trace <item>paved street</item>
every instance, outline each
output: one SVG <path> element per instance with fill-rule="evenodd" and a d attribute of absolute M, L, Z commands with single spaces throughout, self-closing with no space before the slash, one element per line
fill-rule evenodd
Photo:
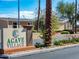
<path fill-rule="evenodd" d="M 73 48 L 69 48 L 65 49 L 52 52 L 40 54 L 37 54 L 28 56 L 24 56 L 12 58 L 9 59 L 79 59 L 79 47 L 75 47 Z"/>

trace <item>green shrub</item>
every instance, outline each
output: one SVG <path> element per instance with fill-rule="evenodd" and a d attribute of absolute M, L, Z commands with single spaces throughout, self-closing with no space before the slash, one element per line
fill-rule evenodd
<path fill-rule="evenodd" d="M 57 32 L 63 32 L 59 30 L 60 31 L 54 31 Z"/>
<path fill-rule="evenodd" d="M 79 38 L 75 39 L 77 41 L 75 42 L 79 42 Z"/>
<path fill-rule="evenodd" d="M 64 40 L 54 41 L 54 45 L 58 45 L 56 46 L 61 45 L 71 43 L 75 43 L 73 44 L 78 43 L 79 43 L 79 38 L 75 38 L 75 39 Z"/>
<path fill-rule="evenodd" d="M 41 47 L 40 46 L 40 43 L 36 43 L 35 46 L 37 48 Z"/>
<path fill-rule="evenodd" d="M 67 31 L 62 31 L 61 34 L 71 34 Z"/>
<path fill-rule="evenodd" d="M 74 31 L 72 30 L 64 30 L 62 31 L 67 31 L 71 34 L 74 34 Z"/>
<path fill-rule="evenodd" d="M 54 41 L 54 45 L 62 45 L 64 44 L 60 41 Z"/>
<path fill-rule="evenodd" d="M 72 39 L 71 41 L 70 39 L 70 43 L 76 43 L 76 40 Z"/>
<path fill-rule="evenodd" d="M 40 43 L 36 43 L 35 46 L 37 48 L 41 48 L 45 47 L 45 45 Z"/>
<path fill-rule="evenodd" d="M 79 42 L 79 38 L 75 38 L 71 40 L 76 40 L 74 41 Z"/>
<path fill-rule="evenodd" d="M 38 31 L 36 30 L 32 30 L 32 32 L 36 33 Z"/>
<path fill-rule="evenodd" d="M 69 41 L 67 40 L 62 40 L 60 41 L 64 44 L 69 43 Z"/>

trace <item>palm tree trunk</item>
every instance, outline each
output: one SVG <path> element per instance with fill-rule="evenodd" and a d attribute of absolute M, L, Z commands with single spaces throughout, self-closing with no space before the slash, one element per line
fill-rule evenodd
<path fill-rule="evenodd" d="M 45 44 L 46 46 L 50 46 L 51 44 L 51 20 L 52 8 L 52 0 L 46 0 L 46 13 L 45 26 L 46 31 L 45 34 Z"/>

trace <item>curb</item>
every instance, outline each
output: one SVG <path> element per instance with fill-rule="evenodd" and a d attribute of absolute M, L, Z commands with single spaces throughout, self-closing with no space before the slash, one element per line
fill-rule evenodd
<path fill-rule="evenodd" d="M 42 54 L 50 52 L 52 52 L 64 49 L 76 47 L 79 47 L 79 44 L 74 44 L 72 45 L 63 46 L 52 48 L 54 47 L 50 48 L 47 48 L 39 49 L 31 51 L 26 52 L 28 51 L 25 52 L 25 51 L 14 54 L 9 55 L 5 55 L 5 56 L 9 58 L 15 57 L 28 56 L 34 55 L 37 54 Z M 1 56 L 0 55 L 0 57 L 1 57 Z M 4 55 L 3 55 L 3 56 L 4 56 Z"/>

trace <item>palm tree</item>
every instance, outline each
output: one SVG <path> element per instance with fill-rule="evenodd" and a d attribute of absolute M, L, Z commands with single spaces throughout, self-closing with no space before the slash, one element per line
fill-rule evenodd
<path fill-rule="evenodd" d="M 62 18 L 65 14 L 65 5 L 63 1 L 60 1 L 57 6 L 57 10 L 60 14 Z"/>
<path fill-rule="evenodd" d="M 46 31 L 45 34 L 45 44 L 46 46 L 50 46 L 51 44 L 51 22 L 52 10 L 52 2 L 51 4 L 52 0 L 46 0 L 46 13 L 45 26 Z"/>

